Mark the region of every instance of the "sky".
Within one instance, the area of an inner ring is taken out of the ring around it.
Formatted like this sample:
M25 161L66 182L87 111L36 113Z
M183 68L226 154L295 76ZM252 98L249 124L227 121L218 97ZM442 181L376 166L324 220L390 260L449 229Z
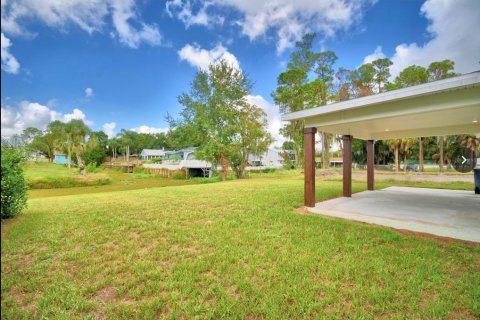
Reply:
M480 70L480 0L274 0L270 1L248 0L169 0L165 1L143 0L64 0L1 0L1 122L2 136L10 136L32 126L43 130L51 120L81 119L93 130L103 130L111 137L123 129L147 133L167 132L168 128L165 118L167 114L176 117L182 108L176 98L183 92L187 92L196 72L221 59L239 66L255 84L247 100L264 109L269 121L269 130L279 144L285 140L277 132L282 125L278 108L270 95L276 89L276 77L284 71L295 43L307 32L317 32L313 50L333 50L338 56L336 67L354 68L378 58L387 57L393 61L391 72L393 78L404 68L413 64L427 66L433 61L450 59L456 62L456 71L462 73Z

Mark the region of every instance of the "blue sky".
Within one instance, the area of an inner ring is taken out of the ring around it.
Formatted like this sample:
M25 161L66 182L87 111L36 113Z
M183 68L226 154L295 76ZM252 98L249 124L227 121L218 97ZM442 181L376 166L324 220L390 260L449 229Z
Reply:
M336 65L352 69L367 61L386 56L393 60L392 73L396 74L406 66L416 64L427 66L431 61L449 58L457 62L457 71L465 73L480 69L480 41L476 30L480 30L480 0L406 0L402 1L386 0L333 0L262 1L248 0L214 0L207 2L191 0L152 1L114 0L89 2L72 0L68 4L45 0L2 1L2 68L1 77L2 135L11 135L28 126L35 126L44 129L47 123L55 118L64 121L74 118L84 119L94 130L105 129L111 136L123 128L146 132L164 132L168 126L164 119L167 112L175 116L181 108L176 97L187 90L196 70L222 58L238 64L255 83L249 100L263 108L268 114L271 131L279 141L278 130L281 126L278 111L270 96L276 85L276 78L284 69L295 41L306 32L317 32L316 50L334 50L339 58Z

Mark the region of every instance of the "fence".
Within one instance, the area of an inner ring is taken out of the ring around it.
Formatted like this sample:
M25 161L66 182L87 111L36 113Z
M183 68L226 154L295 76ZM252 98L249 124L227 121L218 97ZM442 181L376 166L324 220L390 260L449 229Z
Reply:
M186 170L182 169L170 170L171 169L161 168L152 168L144 167L144 172L150 174L158 174L164 177L171 178L186 178L187 172L186 174Z

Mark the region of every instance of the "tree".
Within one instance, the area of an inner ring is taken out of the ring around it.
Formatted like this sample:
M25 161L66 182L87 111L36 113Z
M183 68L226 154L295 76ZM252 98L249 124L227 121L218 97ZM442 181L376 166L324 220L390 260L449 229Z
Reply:
M220 164L222 168L222 180L226 180L229 165L236 169L236 173L239 178L243 177L243 171L249 152L253 150L261 151L269 140L269 135L265 129L265 115L260 108L247 103L246 98L252 86L251 82L240 69L230 65L223 59L219 63L210 65L208 71L199 71L192 82L190 92L181 94L177 100L185 107L181 112L181 119L176 121L177 127L190 126L195 130L198 137L203 138L196 152L197 158L205 160L214 164Z
M257 106L246 104L239 113L237 126L238 130L237 134L234 137L232 145L233 147L230 160L230 164L236 175L236 177L240 179L245 177L245 170L247 163L249 154L259 155L267 151L269 146L273 141L271 135L267 132L266 128L268 124L265 112Z
M400 141L399 152L403 155L404 165L404 172L408 171L407 170L407 159L412 147L415 145L416 141L416 139L412 138L403 138L405 139L400 139Z
M66 124L65 129L67 135L71 138L72 142L73 149L75 152L77 163L80 173L84 173L85 164L81 157L84 150L87 135L88 135L90 130L88 128L83 122L82 120L72 120Z
M22 134L20 135L23 145L27 145L31 143L36 137L43 135L42 131L36 128L32 127L28 127L22 131Z
M368 63L362 65L358 68L350 73L349 79L352 84L353 93L354 97L362 97L371 95L374 93L375 79L376 71L372 63Z
M388 145L391 151L394 151L395 171L399 171L400 169L400 161L399 161L401 142L402 144L402 139L388 139L383 141L386 145Z
M421 66L413 65L406 68L400 72L399 76L396 77L395 81L397 85L401 88L422 84L428 82L428 74L426 69Z
M428 76L428 80L431 81L435 81L452 77L459 75L459 74L450 71L454 70L454 67L455 63L452 61L447 59L447 60L432 62L429 66L427 70Z
M27 206L27 187L24 178L21 164L24 160L24 156L22 154L20 149L8 146L1 146L1 172L0 170L1 177L1 219L13 217L19 213Z
M312 32L303 36L301 41L296 42L296 50L291 54L291 58L286 71L281 73L277 78L277 89L271 94L275 102L279 107L282 113L293 112L317 106L317 102L314 97L322 96L321 92L326 92L326 87L319 89L320 81L313 85L308 85L308 74L312 69L317 59L323 59L311 50L313 41L316 35ZM293 143L296 167L303 162L303 136L304 122L300 120L298 121L292 121L287 124L280 130L281 134L290 139ZM327 70L320 67L316 70L320 78ZM324 54L324 61L329 62L331 56Z
M386 58L381 58L383 59L378 59L372 62L375 71L373 79L374 81L377 85L377 93L383 92L385 84L389 81L388 80L389 76L390 78L390 70L389 68L393 63L390 59Z

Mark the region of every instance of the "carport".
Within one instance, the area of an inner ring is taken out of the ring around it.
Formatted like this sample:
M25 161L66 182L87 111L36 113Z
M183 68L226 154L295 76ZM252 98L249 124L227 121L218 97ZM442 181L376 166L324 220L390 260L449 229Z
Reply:
M342 136L343 146L343 197L352 197L352 141L353 137L367 141L367 187L369 191L374 191L374 141L378 140L398 138L436 136L459 134L480 134L480 70L465 75L378 94L291 113L282 116L283 121L304 120L304 206L311 208L315 207L315 137L317 130Z

